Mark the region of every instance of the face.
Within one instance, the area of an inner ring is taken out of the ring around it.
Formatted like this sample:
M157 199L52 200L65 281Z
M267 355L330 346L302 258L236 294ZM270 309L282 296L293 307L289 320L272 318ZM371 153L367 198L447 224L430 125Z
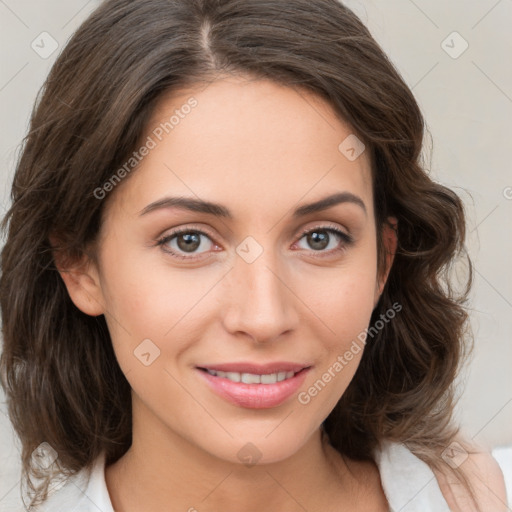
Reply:
M227 78L202 88L176 92L161 99L142 142L149 148L136 170L109 193L97 249L97 263L90 262L79 286L65 281L75 303L87 314L105 314L117 359L132 388L134 422L148 423L221 459L240 463L245 451L255 450L262 463L283 460L298 451L319 427L344 392L357 369L363 350L354 350L354 342L367 327L383 284L377 274L377 253L370 162L366 151L356 158L341 143L352 134L350 127L339 120L327 104L315 96L269 82ZM329 204L317 203L336 195Z

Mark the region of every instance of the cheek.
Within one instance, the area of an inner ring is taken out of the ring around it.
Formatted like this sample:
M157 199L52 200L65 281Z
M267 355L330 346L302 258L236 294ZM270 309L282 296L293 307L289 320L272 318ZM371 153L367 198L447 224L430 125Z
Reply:
M197 317L197 312L206 308L211 298L208 294L220 277L210 270L197 268L192 270L173 268L160 258L158 262L152 261L144 251L134 251L130 255L118 253L117 246L106 246L102 261L102 272L104 276L102 287L107 312L106 317L114 348L120 362L129 367L133 365L133 353L144 340L150 339L162 353L172 351L174 356L179 355L195 337L195 330L199 329L201 323ZM187 336L180 335L186 331Z
M335 279L329 280L330 300L325 300L324 295L318 292L316 306L321 313L319 316L322 322L330 330L322 329L322 335L319 330L315 338L321 340L321 346L316 349L320 357L315 372L310 375L297 397L297 401L312 417L325 419L345 392L351 381L358 367L365 348L365 334L373 308L373 297L375 282L367 268L357 272L355 268L349 273L341 274Z
M342 350L355 337L367 328L374 306L376 279L376 256L369 246L368 250L360 250L354 253L336 269L319 269L315 277L301 280L299 292L313 312L317 315L326 328L325 332L330 332L331 336L324 337L330 348Z
M317 337L322 340L322 353L317 370L308 381L299 399L299 403L312 406L320 416L325 416L331 411L350 383L358 367L365 348L366 333L373 309L376 280L376 258L375 247L371 243L365 248L353 253L338 269L332 269L329 275L318 281L322 286L314 287L309 279L304 285L309 287L308 304L313 304L312 308L318 315L324 326L323 330L317 332ZM321 395L319 401L314 398Z

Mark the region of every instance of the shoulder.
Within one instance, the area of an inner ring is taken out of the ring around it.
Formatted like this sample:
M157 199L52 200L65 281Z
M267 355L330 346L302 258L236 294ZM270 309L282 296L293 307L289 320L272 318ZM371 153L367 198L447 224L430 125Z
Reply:
M403 512L416 512L420 510L424 512L451 512L448 503L443 494L436 478L431 468L408 449L405 444L397 442L383 441L374 453L374 458L379 470L382 487L392 510Z
M85 469L83 469L71 476L65 477L59 476L57 481L55 477L51 482L48 489L48 493L45 500L41 503L35 505L30 509L36 512L62 512L70 510L79 512L85 511L84 504L85 495L81 492L87 488L88 480L89 476Z
M490 453L479 447L475 447L472 452L464 452L460 458L458 468L472 489L478 508L475 505L467 489L455 475L446 468L434 470L435 475L441 489L453 512L471 512L480 510L486 512L505 512L510 510L507 505L507 498L504 477L499 464Z
M448 455L443 456L441 469L432 468L416 456L402 443L385 441L375 453L375 459L379 468L382 485L392 508L403 512L419 510L437 512L508 512L504 479L500 467L491 454L482 449L478 451L474 446L470 454L463 449L454 463L449 464ZM457 467L466 479L472 489L479 508L476 508L467 489L453 472L452 467Z
M103 452L94 462L92 468L84 468L78 472L55 485L50 485L49 495L45 501L34 508L34 512L68 512L72 510L74 512L96 512L100 510L104 512L114 512L111 504L106 486L104 473L105 465L105 456Z

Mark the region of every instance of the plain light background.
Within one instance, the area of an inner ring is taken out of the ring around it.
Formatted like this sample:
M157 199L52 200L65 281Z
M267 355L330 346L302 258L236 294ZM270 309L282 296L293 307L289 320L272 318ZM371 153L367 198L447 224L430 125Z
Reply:
M471 307L471 319L475 337L475 350L473 358L460 380L461 399L457 409L457 416L469 436L491 448L512 444L512 276L511 263L512 175L510 154L512 129L512 0L379 0L349 0L344 2L358 14L397 67L415 95L426 119L433 145L431 171L434 178L458 192L466 203L468 218L468 249L475 265L475 279ZM93 9L99 4L99 0L0 0L1 45L0 50L0 103L2 114L0 145L0 188L2 217L9 204L9 193L20 143L27 130L30 113L37 93L55 59L70 36ZM0 394L0 511L10 511L19 506L19 444L6 413L4 394ZM50 56L40 54L51 50L52 38L59 46Z

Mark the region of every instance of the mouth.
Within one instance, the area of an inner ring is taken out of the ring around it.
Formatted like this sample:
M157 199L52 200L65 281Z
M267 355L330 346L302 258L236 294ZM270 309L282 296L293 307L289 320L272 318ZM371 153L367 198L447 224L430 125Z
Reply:
M242 407L258 409L276 407L286 401L290 396L294 394L303 382L311 366L307 365L290 363L274 363L266 365L242 364L231 364L200 366L196 367L202 377L214 392L233 404Z
M298 372L290 371L284 372L278 372L266 374L243 373L237 372L228 372L199 368L213 376L227 379L232 382L250 384L274 384L294 377Z

